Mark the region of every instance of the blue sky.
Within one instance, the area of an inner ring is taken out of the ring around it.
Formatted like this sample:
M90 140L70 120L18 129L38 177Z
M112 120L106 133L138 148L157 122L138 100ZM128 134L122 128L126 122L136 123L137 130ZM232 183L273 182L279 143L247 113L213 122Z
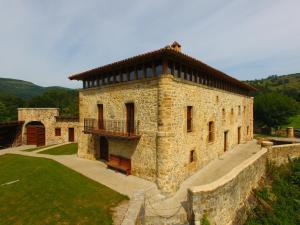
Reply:
M142 53L160 48L170 44L175 40L182 44L183 52L200 60L234 77L242 80L259 78L275 74L284 74L300 72L300 0L191 0L187 1L155 0L128 0L124 1L78 0L0 0L0 77L6 77L27 80L43 86L59 85L69 87L79 87L81 82L69 81L67 77L73 74Z

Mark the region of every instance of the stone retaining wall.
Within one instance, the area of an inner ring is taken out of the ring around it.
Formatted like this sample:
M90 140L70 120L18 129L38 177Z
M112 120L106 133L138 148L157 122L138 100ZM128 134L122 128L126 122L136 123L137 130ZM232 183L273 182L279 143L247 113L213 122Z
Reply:
M279 145L268 148L268 159L274 162L278 166L288 162L290 158L291 159L296 158L300 158L300 144L288 144L284 145Z
M130 200L128 209L126 214L123 220L121 225L140 225L144 224L144 199L145 197L144 192L143 190L139 190L135 192Z
M188 192L189 214L190 221L194 221L194 225L200 225L203 216L207 216L211 224L223 225L228 224L233 224L238 212L242 209L250 195L252 189L257 187L259 181L265 174L267 162L268 161L274 162L277 166L289 162L289 159L300 158L300 144L286 144L288 145L270 146L264 148L242 164L220 179L210 184L190 188Z
M190 188L188 192L189 206L189 217L194 221L196 225L200 225L204 215L206 215L211 223L220 225L231 224L235 217L237 211L241 208L253 189L257 186L258 182L265 173L265 168L267 156L267 149L263 149L257 153L240 165L220 179L210 184Z

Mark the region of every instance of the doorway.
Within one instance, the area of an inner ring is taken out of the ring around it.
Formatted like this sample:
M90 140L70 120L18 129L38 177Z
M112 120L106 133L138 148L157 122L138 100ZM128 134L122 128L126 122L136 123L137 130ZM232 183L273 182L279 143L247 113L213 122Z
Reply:
M242 143L241 142L241 127L238 127L238 144Z
M26 125L27 137L27 145L31 145L44 146L45 144L45 127L41 122L37 121L32 121L34 122L31 122Z
M134 134L134 103L127 103L126 106L126 122L127 126L126 130L128 135L133 134Z
M100 159L107 161L109 160L109 146L108 142L106 138L101 136L100 139Z
M225 131L224 134L224 151L225 153L228 149L228 131Z
M70 142L74 142L74 128L68 128L68 141Z

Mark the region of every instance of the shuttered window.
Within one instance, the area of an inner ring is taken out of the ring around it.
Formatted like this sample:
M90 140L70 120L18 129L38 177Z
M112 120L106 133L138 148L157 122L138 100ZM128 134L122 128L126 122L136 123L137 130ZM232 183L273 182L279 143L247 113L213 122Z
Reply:
M55 136L61 136L61 128L55 128Z

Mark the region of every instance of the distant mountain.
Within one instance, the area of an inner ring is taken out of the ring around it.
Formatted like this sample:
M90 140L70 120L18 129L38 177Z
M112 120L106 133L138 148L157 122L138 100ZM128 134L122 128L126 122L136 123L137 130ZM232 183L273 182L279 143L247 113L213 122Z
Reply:
M45 87L39 86L33 83L26 81L14 79L6 78L0 78L0 94L6 94L13 95L20 98L25 99L29 99L35 96L41 95L44 92L48 90L59 90L63 89L68 90L68 88L60 87L59 86Z
M294 73L296 74L280 75L274 75L270 76L266 77L268 78L251 80L245 81L249 84L255 87L259 90L276 91L283 91L292 90L299 91L300 93L300 73Z

